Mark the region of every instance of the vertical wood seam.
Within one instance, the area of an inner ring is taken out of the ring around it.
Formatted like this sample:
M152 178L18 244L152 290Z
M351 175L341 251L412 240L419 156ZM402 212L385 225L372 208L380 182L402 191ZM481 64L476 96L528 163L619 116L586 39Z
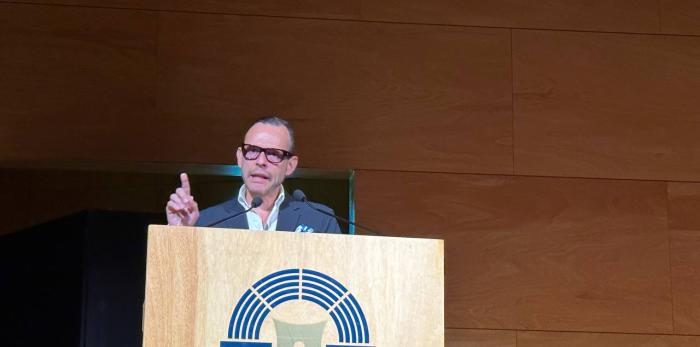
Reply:
M514 106L515 102L514 89L515 80L514 82L514 63L513 40L513 29L509 29L510 37L510 67L511 89L511 138L512 160L512 174L516 175L515 156L515 115Z
M675 299L673 281L672 251L671 225L670 224L670 194L669 189L670 187L669 182L665 182L666 201L666 222L667 244L668 256L669 278L669 282L671 313L671 322L672 334L676 334L676 328L675 323L676 319L675 314Z

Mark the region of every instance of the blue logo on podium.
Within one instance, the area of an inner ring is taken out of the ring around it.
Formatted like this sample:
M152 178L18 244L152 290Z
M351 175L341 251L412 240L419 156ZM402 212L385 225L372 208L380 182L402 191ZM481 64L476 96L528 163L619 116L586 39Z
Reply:
M367 321L362 309L354 296L340 282L325 274L317 271L306 269L288 269L273 273L264 277L251 286L241 297L236 304L230 319L228 331L228 339L221 342L220 347L272 347L272 342L260 341L260 331L265 320L271 312L280 305L290 301L299 300L310 302L324 309L335 324L339 344L326 344L326 347L346 347L357 346L370 347L370 338ZM301 337L298 341L309 347L316 345L320 346L320 335L310 339L308 331L305 336L314 342L306 342ZM308 324L297 327L321 327L317 334L322 334L324 324ZM275 326L294 327L290 324L275 321ZM278 347L289 342L282 342L278 331ZM289 332L286 337L293 345L294 339L289 340ZM290 331L289 327L284 331Z

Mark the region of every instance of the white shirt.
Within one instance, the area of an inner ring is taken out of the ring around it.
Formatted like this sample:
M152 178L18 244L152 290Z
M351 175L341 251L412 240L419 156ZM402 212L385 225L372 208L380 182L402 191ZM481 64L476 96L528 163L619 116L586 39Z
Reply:
M248 228L251 230L276 231L276 229L279 212L280 207L285 198L285 192L283 187L281 186L280 192L268 217L267 223L263 223L262 218L253 210L248 211L246 214L248 224ZM245 185L242 185L239 191L237 200L242 207L246 210L250 208L250 206L246 200L246 191Z

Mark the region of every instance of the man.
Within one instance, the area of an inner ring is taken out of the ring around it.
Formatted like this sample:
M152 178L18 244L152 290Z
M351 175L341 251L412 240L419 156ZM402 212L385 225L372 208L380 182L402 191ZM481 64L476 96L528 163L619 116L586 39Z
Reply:
M246 133L243 144L236 150L237 162L242 172L243 183L236 198L206 209L200 212L191 192L189 181L186 173L180 175L181 185L170 197L165 210L169 225L206 226L261 230L272 230L306 232L341 233L336 219L314 210L305 203L292 199L282 186L284 179L295 171L298 163L298 156L294 154L294 133L288 122L277 117L268 117L257 120ZM242 212L248 210L256 197L262 198L262 204L246 213ZM323 205L313 204L317 208L333 214L331 209ZM226 218L238 214L242 214L233 218Z

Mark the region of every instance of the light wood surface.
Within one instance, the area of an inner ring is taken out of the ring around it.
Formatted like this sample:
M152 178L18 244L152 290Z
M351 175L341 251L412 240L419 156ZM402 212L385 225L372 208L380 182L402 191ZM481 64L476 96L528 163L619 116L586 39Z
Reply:
M378 346L440 346L444 344L443 297L443 241L437 240L275 232L256 232L244 230L154 226L149 228L149 237L145 309L144 346L210 346L226 340L232 313L237 302L248 288L267 275L286 269L311 269L327 274L345 286L359 303L367 320L370 344ZM273 308L270 317L292 323L316 323L320 319L327 321L323 339L329 343L338 342L338 335L327 312L302 300L295 300ZM264 320L259 340L272 342L275 336L271 318Z
M190 229L183 228L169 232L164 228L149 227L147 258L147 272L143 324L144 339L143 346L195 346L203 332L198 319L202 312L198 310L202 300L199 295L199 282L208 279L201 272L208 269L199 269L200 262L199 255L200 241L196 234Z

